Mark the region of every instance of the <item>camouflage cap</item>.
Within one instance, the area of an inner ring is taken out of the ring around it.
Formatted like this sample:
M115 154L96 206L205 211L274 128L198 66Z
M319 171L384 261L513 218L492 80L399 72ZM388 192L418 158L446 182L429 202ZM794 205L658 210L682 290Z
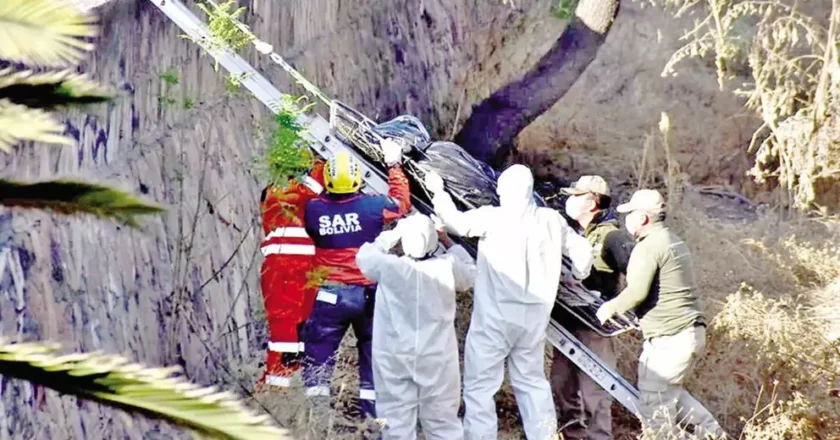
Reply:
M590 193L606 196L610 196L610 189L606 181L600 176L588 175L580 177L570 188L565 188L561 190L564 194L571 195L578 195Z

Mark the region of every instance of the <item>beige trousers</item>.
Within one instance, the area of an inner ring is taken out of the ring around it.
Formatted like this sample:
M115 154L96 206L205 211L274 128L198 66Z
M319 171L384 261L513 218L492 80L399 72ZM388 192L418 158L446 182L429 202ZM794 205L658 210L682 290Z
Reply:
M638 386L640 393L641 413L644 423L664 438L670 433L679 435L678 425L695 425L695 435L701 438L705 435L720 436L723 430L710 412L683 388L683 384L692 371L697 360L705 347L705 327L693 326L673 335L652 338L644 342L638 368Z
M555 403L559 412L559 428L565 439L572 440L612 440L611 395L601 387L558 350L554 349L550 373L550 377ZM600 336L589 329L579 328L571 333L601 360L612 368L616 367L616 359L612 340Z

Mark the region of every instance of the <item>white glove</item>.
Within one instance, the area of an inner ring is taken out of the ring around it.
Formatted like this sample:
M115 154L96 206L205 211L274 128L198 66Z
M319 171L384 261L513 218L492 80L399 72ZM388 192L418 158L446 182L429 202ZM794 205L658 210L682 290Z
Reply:
M437 215L433 214L431 214L431 218L434 224L436 231L441 231L445 230L445 226L443 222Z
M382 141L381 146L383 152L384 160L387 165L391 165L401 163L402 159L402 146L398 142L391 138L387 138Z
M426 189L434 195L435 195L444 191L444 182L442 178L436 172L432 171L426 171L424 181Z
M379 236L375 240L375 245L384 252L388 252L400 241L401 235L399 231L395 229L381 232Z
M606 322L613 317L613 313L608 308L609 302L608 302L601 305L597 311L596 316L602 325Z

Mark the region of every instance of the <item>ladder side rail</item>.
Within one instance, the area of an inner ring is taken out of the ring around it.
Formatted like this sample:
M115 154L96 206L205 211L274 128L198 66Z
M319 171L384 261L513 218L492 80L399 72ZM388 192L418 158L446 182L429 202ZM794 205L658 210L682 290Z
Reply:
M242 76L240 83L244 86L260 101L276 114L282 110L282 102L284 95L260 73L239 55L227 48L216 48L201 44L202 48L232 75ZM196 42L208 41L211 35L206 25L179 0L149 0ZM329 125L319 116L313 117L305 115L299 115L298 122L308 129L306 134L309 140L326 147L329 151L334 152L340 147L348 148L330 136ZM376 192L382 194L387 194L388 188L387 181L364 159L361 164L363 175L367 176L364 182L371 187L364 192ZM313 151L324 157L324 149L315 147ZM330 139L324 143L323 139Z
M623 405L635 413L638 406L638 392L630 384L593 354L557 322L552 320L547 332L549 341L558 349ZM242 77L240 83L275 114L282 110L283 94L245 60L237 54L226 48L212 48L202 45L204 50L216 59L230 74ZM328 122L319 116L300 115L299 122L304 126L308 127L307 136L314 142L313 149L317 155L325 158L341 148L347 149L360 160L367 192L372 193L387 194L388 190L387 180L380 171L367 160L332 136ZM149 0L182 29L187 34L198 42L209 39L211 35L205 24L179 0ZM414 207L427 214L432 213L432 208L425 202L412 195ZM476 251L470 248L472 254Z
M582 343L578 340L566 329L554 320L552 320L547 330L547 338L552 345L574 363L577 367L591 378L617 401L634 414L639 414L639 394L638 390L613 369L605 364Z

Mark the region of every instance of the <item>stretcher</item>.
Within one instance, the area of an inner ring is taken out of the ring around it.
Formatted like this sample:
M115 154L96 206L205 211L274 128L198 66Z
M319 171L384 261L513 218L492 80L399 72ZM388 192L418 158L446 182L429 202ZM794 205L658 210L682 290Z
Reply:
M314 152L326 159L340 149L350 150L360 162L364 181L362 192L387 194L388 186L379 143L386 137L395 137L403 143L405 157L404 168L409 178L412 191L412 209L426 214L433 213L429 197L422 183L426 170L433 169L443 177L447 189L462 210L498 202L495 190L495 171L474 159L456 145L448 142L433 142L423 126L415 117L403 116L380 125L347 105L329 98L301 76L264 42L255 39L254 44L260 53L268 56L296 79L309 91L330 106L329 122L316 114L301 114L298 121L305 127ZM212 39L206 24L179 0L149 0L215 59L229 74L241 79L241 84L274 113L282 111L284 95L246 61L230 49L201 43ZM547 332L549 342L635 415L638 411L638 391L614 370L599 359L558 322L552 320ZM571 278L565 278L558 293L557 304L602 336L612 336L639 328L637 320L632 314L621 315L607 325L601 326L593 314L602 301L599 293L587 289ZM454 237L475 257L477 247L476 241ZM564 273L571 273L570 262L566 257L564 261ZM534 194L539 205L545 203L540 195Z
M377 124L346 104L333 100L331 104L329 125L332 132L339 136L343 143L352 147L353 151L364 158L384 175L385 170L379 143L386 137L401 140L404 146L404 168L412 185L414 200L418 199L423 201L419 211L429 214L430 195L423 186L426 171L433 170L443 178L447 190L461 210L467 210L486 205L498 205L499 201L496 192L497 173L487 165L473 158L459 146L450 142L433 142L419 120L410 116L401 116L382 124ZM609 337L631 330L638 329L638 322L632 312L617 316L606 324L601 325L595 315L599 306L604 303L599 292L587 289L579 282L569 277L564 278L558 292L557 305L602 336ZM475 258L477 243L473 240L455 237ZM568 257L564 257L564 274L572 274L571 263ZM540 194L535 193L534 197L540 207L547 205Z

